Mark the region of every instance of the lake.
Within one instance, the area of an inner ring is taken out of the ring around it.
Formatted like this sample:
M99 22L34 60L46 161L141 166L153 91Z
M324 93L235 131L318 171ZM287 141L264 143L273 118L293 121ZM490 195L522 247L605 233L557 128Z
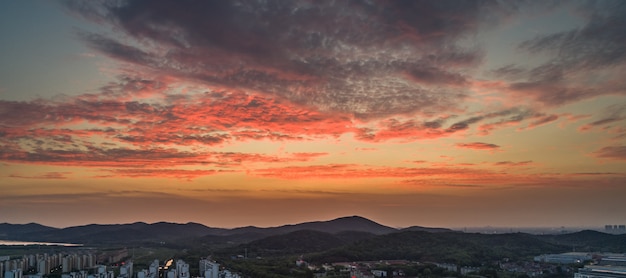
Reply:
M25 245L39 245L54 246L52 245L59 246L83 246L83 244L62 243L42 242L19 241L6 240L0 240L0 245L10 245L14 246Z

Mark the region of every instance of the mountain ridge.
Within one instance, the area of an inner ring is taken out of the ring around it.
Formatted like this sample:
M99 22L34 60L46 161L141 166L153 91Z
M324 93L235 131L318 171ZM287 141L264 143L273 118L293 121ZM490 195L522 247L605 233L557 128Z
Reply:
M349 231L364 232L379 235L397 232L398 229L386 226L360 216L347 216L325 221L315 221L264 228L252 226L233 228L216 228L193 222L184 223L158 222L149 224L144 222L136 222L124 224L90 224L74 226L63 228L54 228L35 223L23 224L12 224L6 223L0 224L0 233L5 239L37 241L66 242L92 244L114 242L130 242L174 240L183 238L206 237L211 237L237 238L243 242L259 239L264 237L284 234L304 230L310 230L334 234Z

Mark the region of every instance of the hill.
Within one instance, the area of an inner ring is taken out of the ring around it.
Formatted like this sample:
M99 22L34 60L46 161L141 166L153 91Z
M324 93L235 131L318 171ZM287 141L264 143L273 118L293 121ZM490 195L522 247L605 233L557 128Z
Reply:
M128 224L110 224L106 225L94 224L57 229L35 224L18 225L6 224L0 224L0 235L4 234L6 239L57 242L66 242L88 244L133 243L162 242L179 242L192 246L198 243L216 244L228 242L239 243L245 243L271 236L285 234L305 230L316 231L334 234L350 231L378 235L397 232L396 229L382 225L368 219L357 216L339 218L327 221L319 221L264 228L255 227L251 226L231 229L213 228L196 223L181 224L162 222L150 224L139 222Z
M251 242L242 246L253 252L257 253L260 256L277 255L298 254L323 251L334 247L343 245L348 242L332 234L318 231L308 230L299 230L287 234L272 236Z
M412 226L410 227L409 227L401 229L401 231L421 231L434 233L449 232L455 232L455 231L450 229L444 228L436 228L417 226Z
M506 258L518 258L537 255L544 253L556 253L568 251L569 247L544 241L527 234L504 234L496 235L459 233L455 232L445 233L432 233L421 231L404 231L370 238L326 251L319 254L311 255L310 260L320 262L354 261L367 260L398 259L407 259L411 260L448 262L463 265L478 265L485 262Z
M582 252L610 252L619 253L626 252L626 234L617 235L588 230L582 231L568 234L550 235L539 236L539 238L549 242L569 246L571 251L571 249Z
M54 228L34 223L22 224L18 224L0 223L0 239L25 240L27 239L21 237L26 234L32 233L43 232L41 233L52 232L58 230L58 228Z
M268 236L284 234L302 230L320 231L333 234L348 231L356 231L369 233L379 235L397 232L398 230L375 222L359 216L352 216L348 217L343 217L327 221L322 221L308 222L291 225L287 225L276 227L265 228L249 227L236 228L230 231L229 234L246 233L256 233Z
M88 244L115 243L150 242L169 240L174 240L183 238L196 237L212 233L220 232L224 229L211 228L195 223L179 224L162 222L151 224L140 222L129 224L117 224L105 225L93 224L81 226L77 226L60 229L42 229L22 232L19 236L11 236L7 239L17 239L35 241L66 242Z

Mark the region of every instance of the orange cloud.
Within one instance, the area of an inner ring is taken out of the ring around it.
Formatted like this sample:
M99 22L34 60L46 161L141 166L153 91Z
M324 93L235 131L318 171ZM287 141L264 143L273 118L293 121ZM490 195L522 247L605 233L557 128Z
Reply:
M296 166L260 169L250 172L250 174L265 177L269 177L285 179L306 179L310 178L333 179L375 178L404 178L409 177L460 176L486 174L487 172L478 169L458 168L448 168L444 167L438 168L419 168L370 166L351 164L330 164L328 165Z

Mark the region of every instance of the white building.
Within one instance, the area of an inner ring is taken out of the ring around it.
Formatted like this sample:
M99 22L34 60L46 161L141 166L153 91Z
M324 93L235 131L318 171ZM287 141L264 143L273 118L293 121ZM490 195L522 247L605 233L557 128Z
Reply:
M211 261L207 259L201 259L199 263L199 268L200 274L202 277L209 278L218 278L219 272L219 264L213 261Z
M534 257L534 261L539 262L567 264L581 263L585 261L591 260L592 258L591 254L587 253L575 252L567 252L569 253L553 254L546 254Z
M88 275L87 278L115 278L114 272L112 271L107 271L106 266L104 265L100 265L96 266L96 273L92 275Z
M159 277L159 262L158 260L154 260L151 264L148 269L147 278L155 278Z
M50 273L50 268L48 262L48 260L44 259L42 259L38 261L37 265L37 269L38 273L42 275L46 275Z
M626 266L607 266L593 265L589 265L582 268L576 273L575 272L574 278L626 278Z
M182 260L177 260L176 265L176 278L188 278L190 277L189 270L189 264L186 263Z
M14 269L16 270L5 271L4 276L6 278L21 278L23 277L21 269Z
M132 278L133 276L133 262L131 261L126 261L119 269L120 273L119 277L122 278Z
M219 277L224 278L240 278L242 277L238 275L238 274L230 272L231 271L225 270L220 274L223 274Z

